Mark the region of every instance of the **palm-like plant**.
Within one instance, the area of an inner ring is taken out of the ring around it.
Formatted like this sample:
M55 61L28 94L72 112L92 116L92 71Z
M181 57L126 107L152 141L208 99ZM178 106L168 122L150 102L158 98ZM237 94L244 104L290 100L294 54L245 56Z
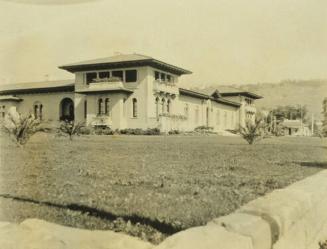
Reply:
M6 119L3 125L4 130L8 133L11 138L19 145L22 145L26 144L30 137L34 134L39 131L40 120L37 119L31 114L25 117L20 114L16 112L15 113L9 112L6 117Z
M69 139L72 140L74 135L80 136L81 130L84 126L84 125L82 122L76 123L73 121L62 121L58 129L58 135L70 136L69 137Z
M256 117L254 121L252 120L246 120L245 125L245 127L241 127L240 132L241 136L251 145L256 141L262 138L263 138L264 132L264 125L265 127L264 121L262 118L258 118Z

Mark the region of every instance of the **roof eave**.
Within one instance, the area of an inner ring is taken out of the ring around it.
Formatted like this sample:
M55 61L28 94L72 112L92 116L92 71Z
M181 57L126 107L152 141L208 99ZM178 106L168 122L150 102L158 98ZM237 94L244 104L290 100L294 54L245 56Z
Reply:
M66 65L60 66L57 68L62 69L71 72L71 73L84 71L87 70L97 70L108 69L108 67L111 69L116 69L124 67L129 68L127 67L144 66L152 66L156 68L160 68L161 67L178 75L187 74L191 74L192 72L188 70L177 67L154 59L144 59L146 60L128 61L117 62L103 63L88 64L70 65Z
M39 93L54 92L71 91L73 92L75 87L73 86L75 85L71 85L67 86L52 87L36 88L32 88L12 89L4 90L0 91L0 95L11 94L22 94L35 93Z
M203 99L210 99L210 96L208 95L197 92L190 90L182 88L179 88L179 90L180 94L189 95L187 96L197 97Z
M264 97L261 96L250 92L224 92L219 94L222 94L220 95L224 97L231 96L235 96L242 95L256 99L260 99Z

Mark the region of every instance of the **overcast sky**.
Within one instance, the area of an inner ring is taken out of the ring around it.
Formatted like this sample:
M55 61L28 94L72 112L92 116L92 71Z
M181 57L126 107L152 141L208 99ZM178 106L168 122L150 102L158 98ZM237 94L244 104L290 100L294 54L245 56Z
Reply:
M51 79L71 79L73 75L57 68L59 65L89 59L111 56L116 52L125 53L141 53L193 71L192 75L182 77L182 85L199 86L215 84L274 82L286 79L327 79L327 0L204 0L120 0L84 1L72 0L73 4L61 4L69 1L57 0L26 0L0 1L0 84L8 83L44 80L46 74ZM36 4L26 4L31 1ZM37 4L42 2L48 4Z

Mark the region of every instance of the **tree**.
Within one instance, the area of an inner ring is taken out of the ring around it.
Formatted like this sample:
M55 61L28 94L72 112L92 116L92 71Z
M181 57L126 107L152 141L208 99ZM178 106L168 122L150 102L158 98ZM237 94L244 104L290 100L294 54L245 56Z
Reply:
M297 105L295 106L289 105L285 106L279 106L271 110L271 111L269 114L268 120L272 120L272 116L274 116L276 119L278 123L278 121L282 121L285 119L292 119L290 120L298 119L302 119L305 124L308 120L307 116L308 112L307 107L305 106Z
M322 134L325 138L327 135L327 96L323 101L323 109L322 113L323 115L322 130Z

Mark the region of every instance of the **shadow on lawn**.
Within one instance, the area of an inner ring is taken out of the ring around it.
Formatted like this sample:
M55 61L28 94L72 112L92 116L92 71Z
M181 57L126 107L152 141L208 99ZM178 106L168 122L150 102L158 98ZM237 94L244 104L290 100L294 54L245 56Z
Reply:
M125 222L130 221L133 225L138 223L149 226L157 230L166 235L171 235L178 232L182 230L182 228L178 228L169 224L148 218L139 216L134 214L135 215L116 215L110 212L83 205L73 203L71 204L62 204L54 203L46 201L40 201L32 199L25 197L14 196L7 194L0 194L0 197L22 202L26 202L51 207L63 209L67 209L72 211L76 211L98 218L109 221L113 221L118 218L122 218Z
M313 167L318 168L327 169L327 162L293 162L295 163L301 165L299 166L309 167Z

